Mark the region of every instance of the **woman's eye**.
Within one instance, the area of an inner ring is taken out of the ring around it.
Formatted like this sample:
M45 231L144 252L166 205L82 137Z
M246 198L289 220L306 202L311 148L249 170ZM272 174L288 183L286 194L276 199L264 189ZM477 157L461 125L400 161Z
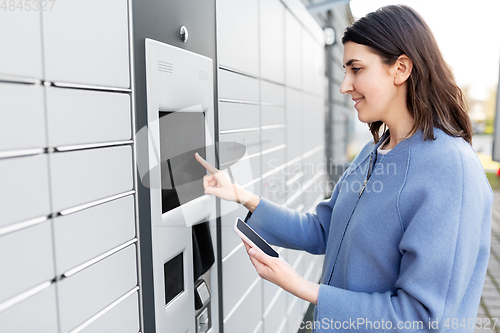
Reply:
M355 73L359 72L360 68L358 68L352 67L351 70Z

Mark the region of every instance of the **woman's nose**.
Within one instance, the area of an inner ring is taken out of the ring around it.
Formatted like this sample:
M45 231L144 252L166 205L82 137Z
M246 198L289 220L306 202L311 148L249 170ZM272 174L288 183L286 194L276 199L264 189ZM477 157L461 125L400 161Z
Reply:
M343 94L347 94L353 91L354 89L354 88L351 82L347 78L345 75L344 78L340 87L340 92Z

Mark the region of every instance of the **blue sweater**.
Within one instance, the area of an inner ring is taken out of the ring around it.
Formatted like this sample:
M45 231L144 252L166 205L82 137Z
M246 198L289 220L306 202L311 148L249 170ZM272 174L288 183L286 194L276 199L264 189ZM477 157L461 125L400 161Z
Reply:
M377 148L387 135L383 136L378 144L366 144L336 185L331 197L317 205L315 214L303 214L275 204L263 198L252 214L247 217L247 222L271 244L294 249L301 249L314 254L325 254L318 300L313 323L316 332L357 332L381 330L385 331L426 332L436 328L440 331L473 332L489 257L492 193L481 165L472 147L461 138L450 137L440 130L434 129L435 140L424 140L421 131L402 141L386 155L377 154ZM360 194L370 169L370 160L372 164L371 176Z

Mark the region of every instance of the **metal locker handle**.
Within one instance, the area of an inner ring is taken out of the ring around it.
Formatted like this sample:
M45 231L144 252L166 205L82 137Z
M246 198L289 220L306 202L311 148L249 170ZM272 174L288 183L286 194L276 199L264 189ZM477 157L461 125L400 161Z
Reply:
M167 212L162 215L162 221L160 226L179 226L190 227L205 221L209 216L211 212L211 208L213 205L214 198L209 195L205 195L190 201L178 207Z

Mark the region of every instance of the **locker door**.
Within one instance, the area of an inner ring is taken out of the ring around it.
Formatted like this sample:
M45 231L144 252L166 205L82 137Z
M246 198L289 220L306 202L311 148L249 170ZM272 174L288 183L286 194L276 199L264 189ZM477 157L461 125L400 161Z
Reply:
M59 82L122 88L130 88L129 66L128 19L127 0L110 0L106 1L92 0L80 0L78 1L63 1L55 3L50 10L42 11L45 69L45 79L50 81Z
M0 44L2 48L0 55L0 76L13 76L23 78L31 78L40 79L42 76L42 55L41 46L40 15L38 10L34 10L35 6L30 10L17 8L19 1L12 6L13 1L4 1L3 5L8 7L0 10Z

